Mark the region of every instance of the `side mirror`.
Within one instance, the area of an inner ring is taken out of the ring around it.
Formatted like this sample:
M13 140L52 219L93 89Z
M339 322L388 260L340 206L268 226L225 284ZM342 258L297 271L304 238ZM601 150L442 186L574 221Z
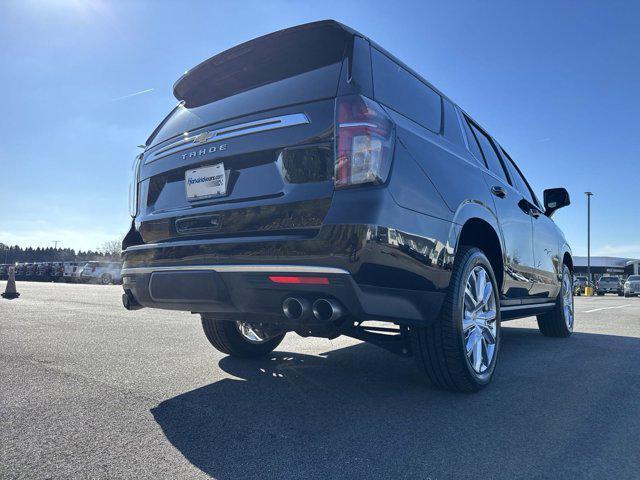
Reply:
M544 190L543 194L545 211L545 216L551 217L555 211L570 204L570 199L568 191L564 188L554 188L550 189Z

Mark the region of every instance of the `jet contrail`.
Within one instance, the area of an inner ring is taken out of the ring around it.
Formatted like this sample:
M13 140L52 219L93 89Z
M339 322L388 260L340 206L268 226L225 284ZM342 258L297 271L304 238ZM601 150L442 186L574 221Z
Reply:
M149 88L151 89L148 89L133 93L110 100L112 101L117 101L146 93L150 92L154 90L154 88Z

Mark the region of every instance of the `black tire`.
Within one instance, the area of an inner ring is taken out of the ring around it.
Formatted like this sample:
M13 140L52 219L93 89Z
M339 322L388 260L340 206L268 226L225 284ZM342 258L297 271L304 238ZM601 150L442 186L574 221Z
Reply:
M597 295L599 296L603 296L606 294L603 292L597 292Z
M575 319L575 309L573 305L572 310L573 319L571 321L571 325L568 325L565 317L562 299L562 295L564 290L564 285L559 293L553 310L547 313L543 314L537 316L537 321L540 332L545 336L550 337L556 337L565 338L570 336L573 332L573 326ZM563 265L563 276L568 272L571 279L571 273L569 269L566 265Z
M480 390L490 382L494 372L500 345L500 321L499 294L494 273L490 263L484 253L479 248L462 246L457 254L453 269L449 291L443 303L439 318L427 327L410 327L413 355L420 370L424 371L432 384L436 387L463 392L474 392ZM489 275L496 304L496 321L495 348L493 357L485 372L481 374L475 372L468 361L464 342L462 325L466 282L472 270L481 265Z
M630 296L628 293L624 293L624 297L627 298L631 297Z
M261 343L253 343L245 339L241 334L235 321L217 319L203 315L201 315L201 322L205 334L212 346L222 353L236 357L247 358L263 356L267 355L275 349L282 341L286 333L282 333L271 338Z
M113 284L113 280L110 274L109 274L106 273L101 276L101 282L104 286L105 285Z

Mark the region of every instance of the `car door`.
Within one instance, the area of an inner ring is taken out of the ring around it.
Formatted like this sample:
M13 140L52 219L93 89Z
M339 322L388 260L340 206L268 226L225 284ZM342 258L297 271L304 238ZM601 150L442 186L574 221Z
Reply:
M561 265L560 246L562 235L552 219L544 215L543 209L526 179L513 160L501 146L500 151L515 186L523 196L523 208L528 209L532 219L533 237L533 248L534 268L533 285L530 292L530 296L544 299L556 297L560 287L560 280L559 276Z
M471 145L472 151L477 149L486 168L482 168L484 180L492 194L505 247L504 270L504 279L502 293L504 300L517 300L527 298L533 283L534 262L532 232L532 219L527 208L523 208L522 201L523 197L512 185L505 166L497 151L496 145L489 135L484 132L479 126L465 115L464 126Z

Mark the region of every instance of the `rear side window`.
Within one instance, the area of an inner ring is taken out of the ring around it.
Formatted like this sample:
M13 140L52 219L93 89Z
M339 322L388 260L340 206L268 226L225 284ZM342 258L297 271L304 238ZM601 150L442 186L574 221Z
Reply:
M489 170L505 181L505 183L509 183L509 181L503 165L497 154L494 145L487 135L483 132L474 124L470 122L470 126L477 140L486 162Z
M376 100L434 132L439 133L441 129L442 105L441 96L418 78L377 50L373 47L371 51L373 72L374 94Z
M509 168L510 175L514 183L514 186L523 196L527 200L532 204L539 207L539 203L535 197L528 183L515 163L502 147L500 147L502 153Z
M443 97L443 114L444 120L443 131L444 137L453 143L465 147L463 136L455 107L450 101Z
M477 141L467 121L463 121L463 126L466 135L469 148L479 162L486 166L486 163L484 163L482 152L481 152Z

